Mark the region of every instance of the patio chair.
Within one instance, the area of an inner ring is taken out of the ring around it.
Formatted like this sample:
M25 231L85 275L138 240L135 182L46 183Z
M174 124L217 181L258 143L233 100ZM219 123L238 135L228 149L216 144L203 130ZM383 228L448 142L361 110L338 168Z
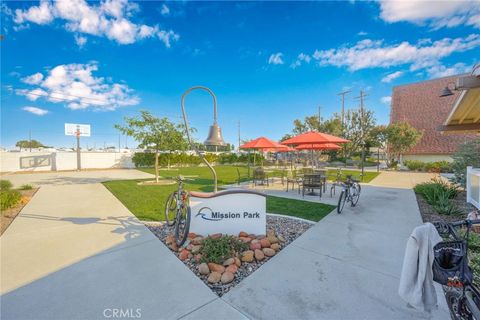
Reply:
M255 169L253 175L253 180L254 186L261 185L265 185L269 186L269 182L268 177L263 168L259 167Z
M242 180L242 176L238 167L236 168L237 172L237 184L240 185ZM244 177L244 178L248 178L246 174Z
M296 183L297 185L299 195L300 193L300 189L303 180L301 176L298 175L296 170L288 170L286 174L286 181L287 185L286 188L286 192L290 191L289 190L289 186L291 183L292 187L291 189L294 190L295 186Z
M319 191L319 196L321 199L322 193L322 189L324 189L323 184L324 184L321 176L319 175L307 175L303 177L302 190L302 197L304 197L305 193L306 190L310 190L313 191L316 189L320 190Z

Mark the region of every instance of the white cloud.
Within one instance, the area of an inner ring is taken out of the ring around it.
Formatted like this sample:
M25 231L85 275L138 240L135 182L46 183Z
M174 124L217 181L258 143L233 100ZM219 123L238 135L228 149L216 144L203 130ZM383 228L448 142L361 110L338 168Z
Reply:
M163 4L160 10L160 13L164 16L168 15L170 14L170 10L168 6L164 4Z
M406 21L418 24L427 24L436 29L444 27L452 27L460 25L469 25L480 29L480 0L446 1L434 1L416 0L402 1L380 0L380 6L381 12L380 17L387 22L392 23L402 21Z
M291 68L295 69L300 66L305 62L306 63L310 63L311 59L311 56L303 53L300 53L297 58L290 66Z
M277 52L279 53L271 54L268 60L268 64L279 65L284 64L283 57L282 59L283 54L281 52Z
M39 73L36 73L29 76L25 77L21 79L23 82L31 85L35 85L40 83L43 79L43 74Z
M26 106L21 109L23 110L33 114L40 116L46 115L50 111L36 107L30 106Z
M381 40L377 40L365 39L356 43L354 46L335 49L323 50L316 50L313 55L320 65L327 66L347 67L352 71L368 68L381 67L389 67L409 64L412 71L433 66L438 64L440 59L449 56L453 53L466 51L480 46L480 34L472 34L464 38L446 38L433 42L429 39L423 39L414 44L405 41L398 44L387 45Z
M356 34L359 36L364 36L368 35L368 33L363 31L361 31Z
M131 44L145 38L156 36L160 40L168 47L175 41L179 39L178 34L171 30L160 30L158 25L151 26L135 23L130 19L139 9L137 4L128 2L128 0L104 0L96 5L90 4L83 0L64 0L52 2L45 0L41 0L39 6L33 6L25 10L17 9L15 12L14 21L18 24L16 28L29 25L27 23L33 23L44 25L52 23L56 20L60 20L64 22L64 27L67 31L74 32L76 42L78 45L77 34L86 34L101 37L105 37L120 44Z
M401 71L398 71L391 73L382 78L381 82L385 83L389 83L401 76L403 75L403 72Z
M92 74L97 71L98 67L96 63L90 63L88 64L70 64L57 66L50 70L42 79L35 88L17 90L17 94L26 96L28 100L35 101L40 98L46 99L53 103L66 103L67 107L74 110L92 108L98 110L114 110L119 107L126 106L135 105L139 103L139 98L132 94L132 90L125 84L113 83L102 77L96 77Z
M392 99L391 96L385 96L381 98L380 101L384 104L390 104Z
M447 67L443 65L436 65L431 67L427 69L427 72L431 79L432 78L437 78L450 76L458 74L467 73L471 71L471 67L463 63L457 63L450 67Z
M81 49L87 42L87 38L82 36L76 35L74 36L75 40L75 42Z

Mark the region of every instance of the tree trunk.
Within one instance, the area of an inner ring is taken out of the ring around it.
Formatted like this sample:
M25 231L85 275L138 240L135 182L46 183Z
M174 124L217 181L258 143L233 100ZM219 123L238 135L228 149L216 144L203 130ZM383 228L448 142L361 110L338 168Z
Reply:
M158 164L159 155L158 150L155 154L155 179L157 184L159 181L159 162Z

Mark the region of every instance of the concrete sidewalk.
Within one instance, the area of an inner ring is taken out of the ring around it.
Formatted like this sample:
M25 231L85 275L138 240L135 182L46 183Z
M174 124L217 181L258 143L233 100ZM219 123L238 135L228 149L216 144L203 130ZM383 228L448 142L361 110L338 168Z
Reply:
M199 309L214 306L219 315L226 314L233 318L245 317L220 299L178 259L101 184L44 185L1 237L1 298L1 319L47 319L51 320L82 319L105 319L116 308L134 315L139 310L142 319L173 319L197 315Z

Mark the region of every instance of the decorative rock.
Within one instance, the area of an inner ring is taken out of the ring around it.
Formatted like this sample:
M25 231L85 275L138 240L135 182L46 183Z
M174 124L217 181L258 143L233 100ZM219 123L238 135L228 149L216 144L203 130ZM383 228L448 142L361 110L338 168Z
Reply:
M264 235L259 235L255 238L259 240L266 238L266 236Z
M239 238L242 242L247 243L251 242L253 240L249 237L239 237Z
M208 282L211 283L217 283L221 280L222 276L220 273L216 272L212 272L207 279Z
M179 259L183 261L187 259L189 257L190 253L188 250L184 249L180 252L179 257Z
M228 272L233 273L231 274L235 274L238 270L238 267L234 264L229 265L226 269L225 272L225 273Z
M193 239L197 237L198 236L194 233L188 233L188 239Z
M269 248L271 245L270 241L268 239L264 238L260 240L261 247L264 248Z
M192 254L197 254L199 251L200 253L201 245L192 245L192 246L191 250Z
M266 235L268 236L266 237L275 236L275 231L271 229L268 229Z
M253 239L257 238L256 237L256 235L254 234L250 234L247 236Z
M264 256L270 257L274 256L276 252L274 252L276 251L270 248L264 248L262 249L264 254L266 255Z
M238 236L241 237L248 237L249 235L245 232L241 231Z
M185 249L191 251L193 247L193 244L190 244L186 246Z
M249 250L242 252L241 261L244 262L253 262L254 256L254 252L250 250Z
M209 266L210 271L214 272L223 273L225 271L225 267L221 265L214 263L208 263L208 268Z
M221 276L221 281L224 285L225 284L232 282L234 278L234 274L226 271Z
M206 263L202 263L198 265L198 270L200 274L204 275L208 275L210 272L208 265Z
M174 242L170 244L169 247L172 251L178 251L178 247L176 243Z
M267 239L271 244L278 243L279 241L277 237L273 236L268 236Z
M261 245L259 242L253 243L253 240L250 244L250 249L252 250L261 249L262 246Z
M203 254L196 254L194 257L194 258L197 263L201 261L202 255Z
M239 267L241 266L241 262L239 258L236 257L235 260L235 264L238 268Z
M175 243L175 236L171 234L167 236L165 242L167 246L173 243Z
M280 245L277 243L275 243L271 245L270 248L276 251L279 251L280 249Z
M235 259L234 258L230 258L226 260L223 264L223 266L227 266L231 265L235 263Z
M285 240L283 236L279 235L277 235L278 240L281 242L285 242Z
M203 238L204 237L198 236L193 239L192 240L192 244L197 245L198 245L202 244L203 240Z
M263 252L261 250L257 249L256 249L254 253L255 257L255 258L257 261L261 261L264 260L265 256Z
M218 233L214 234L208 236L213 239L218 239L222 237L222 234L221 233Z

